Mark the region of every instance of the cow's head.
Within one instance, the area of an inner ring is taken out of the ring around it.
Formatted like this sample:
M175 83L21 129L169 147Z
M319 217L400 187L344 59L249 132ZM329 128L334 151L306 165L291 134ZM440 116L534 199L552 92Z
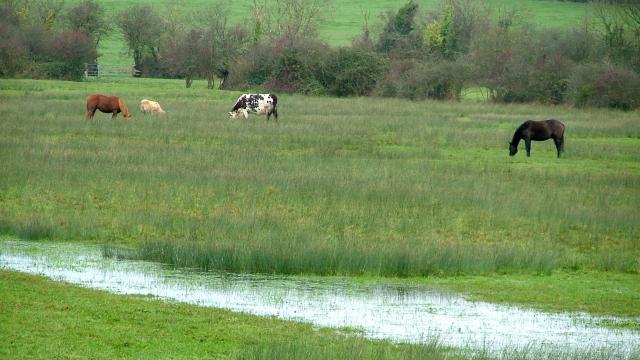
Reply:
M232 111L228 112L228 115L230 119L235 119L237 117L238 113L237 111Z

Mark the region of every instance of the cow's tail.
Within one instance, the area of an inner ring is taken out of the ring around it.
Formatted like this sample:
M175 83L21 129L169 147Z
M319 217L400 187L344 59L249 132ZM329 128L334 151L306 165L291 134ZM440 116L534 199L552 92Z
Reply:
M275 108L277 104L277 96L274 94L270 94L269 96L273 99L273 103L274 107Z

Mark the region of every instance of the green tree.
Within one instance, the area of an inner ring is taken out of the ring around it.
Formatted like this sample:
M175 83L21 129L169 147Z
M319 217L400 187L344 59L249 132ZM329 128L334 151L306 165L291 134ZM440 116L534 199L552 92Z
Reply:
M133 56L136 68L141 69L154 66L158 63L158 58L160 39L165 27L166 21L149 5L134 5L121 12L118 16L117 24L126 41L129 51Z
M600 22L602 31L602 38L608 49L610 58L615 62L630 65L638 72L640 72L640 3L636 0L598 0L593 2L592 6L596 19Z
M259 41L265 36L271 39L284 39L291 44L304 41L305 39L317 37L318 24L332 11L332 2L329 0L272 0L268 2L265 0L260 4L259 0L254 0L254 23L256 27L254 29L254 39Z
M101 38L111 30L110 20L106 15L104 8L99 4L92 0L83 0L83 1L72 7L67 11L64 17L71 30L85 33L94 40L97 47Z
M432 22L426 27L423 36L423 45L429 54L438 56L450 60L468 52L473 38L479 29L485 29L489 27L490 19L489 13L487 9L483 4L476 0L446 0L443 5L439 19Z
M450 7L445 7L441 20L436 20L432 22L425 28L423 36L423 45L426 51L432 54L437 54L442 56L445 58L453 58L456 53L457 48L456 43L455 30L453 24L453 9Z
M204 20L204 24L202 42L199 53L199 59L201 72L208 82L208 88L214 88L214 77L221 78L220 87L223 87L226 80L229 74L231 66L242 53L246 50L247 32L243 26L236 24L235 25L229 24L228 15L228 8L221 3L217 3L209 12L205 13Z
M415 18L418 12L419 5L411 0L396 12L387 14L387 21L377 43L377 50L389 54L394 53L401 57L406 57L410 56L410 51L420 46L419 38L415 33Z

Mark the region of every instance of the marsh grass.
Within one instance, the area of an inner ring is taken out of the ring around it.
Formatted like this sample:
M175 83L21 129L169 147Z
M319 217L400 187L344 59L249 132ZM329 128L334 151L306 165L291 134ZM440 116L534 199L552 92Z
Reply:
M488 349L450 349L439 344L437 340L428 341L424 344L417 345L397 344L380 341L374 342L359 338L325 339L321 337L304 338L300 337L287 342L275 342L263 343L249 347L235 354L232 358L240 360L295 359L374 359L380 360L391 359L472 359L476 360L501 359L517 360L546 359L570 360L605 359L624 359L633 357L612 348L599 348L589 349L587 345L583 351L561 351L551 352L543 346L533 345L520 349L507 349L497 353Z
M192 89L183 89L181 81L144 79L103 79L84 83L0 80L0 162L3 170L0 185L0 231L14 234L23 225L26 239L42 235L57 240L86 240L135 248L135 256L183 266L239 272L341 274L374 274L388 276L409 276L431 274L546 273L559 269L595 269L618 272L638 272L640 252L640 126L637 112L620 112L525 105L497 105L472 102L449 103L360 98L340 99L281 95L278 124L254 116L247 121L231 121L224 116L239 93L207 90L197 81ZM525 119L558 118L567 124L566 154L557 160L552 142L534 142L531 159L522 152L510 159L506 146L515 128ZM124 96L134 117L130 123L98 113L91 124L84 119L84 98L93 91ZM168 113L162 117L141 115L136 104L142 97L159 100Z
M0 224L0 233L15 236L27 240L49 240L54 238L54 227L49 222L34 218L29 218L16 221L12 223L2 222Z
M568 261L576 261L562 256L562 251L555 251L551 248L544 249L532 244L522 246L511 244L495 244L491 245L471 244L439 243L422 244L419 251L409 248L402 249L394 246L359 248L350 248L340 245L333 248L322 248L306 249L292 256L291 249L285 249L270 245L254 245L248 248L214 245L147 241L134 252L109 249L104 252L105 256L117 256L122 253L125 257L146 259L182 267L233 272L279 274L295 274L308 273L322 275L367 275L397 277L436 275L485 274L496 273L528 272L546 275L555 269L568 266Z
M324 359L444 359L489 359L482 356L463 356L460 351L450 350L434 341L421 345L399 345L383 341L374 342L355 337L343 338L315 337L311 338L299 338L286 342L276 342L264 343L249 347L235 355L233 359L242 360L293 359Z

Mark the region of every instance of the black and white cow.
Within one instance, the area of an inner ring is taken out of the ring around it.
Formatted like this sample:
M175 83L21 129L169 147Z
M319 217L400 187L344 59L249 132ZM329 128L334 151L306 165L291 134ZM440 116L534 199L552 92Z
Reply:
M277 97L273 94L243 94L237 100L232 110L228 113L229 117L233 119L240 115L244 116L245 119L248 118L248 114L251 113L258 115L266 115L268 121L271 115L275 116L276 122L278 118L277 107Z

